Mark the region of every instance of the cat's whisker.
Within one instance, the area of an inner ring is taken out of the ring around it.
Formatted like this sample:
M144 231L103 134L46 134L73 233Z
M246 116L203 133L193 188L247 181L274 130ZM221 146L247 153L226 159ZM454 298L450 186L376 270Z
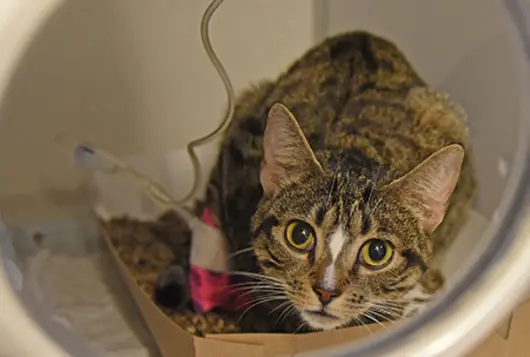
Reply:
M377 303L383 305L390 306L388 307L400 308L402 309L406 307L406 305L413 303L418 303L418 301L414 301L413 299L401 299L403 300L385 301L374 301ZM420 302L423 304L427 304L431 302L429 299L428 301Z
M393 310L386 308L378 306L377 311L379 313L381 313L389 316L393 318L394 319L401 319L403 316L403 312L401 311Z
M386 329L389 329L383 324L376 318L369 313L366 313L363 315L372 321Z
M354 319L357 324L362 326L367 329L370 335L374 334L373 333L372 330L367 326L369 325L364 324L360 318L360 316L356 316L355 319Z
M284 302L278 305L278 306L271 310L271 314L276 311L282 308L290 303L291 302L287 300L287 301Z
M256 299L273 294L279 295L286 296L284 291L280 289L264 289L262 290L258 289L250 292L258 292L261 294L257 296L254 298Z
M252 304L246 309L243 312L240 316L237 323L239 324L246 313L256 306L272 301L283 300L287 298L283 295L280 296L264 297L260 299Z
M297 332L299 331L306 326L307 326L307 323L305 321L301 321L303 322L299 325L298 326L294 331L293 334L299 333Z
M245 292L240 295L243 297L244 297L258 292L262 294L271 293L271 294L274 293L283 294L283 291L279 289L267 288L261 288L259 289L252 289Z
M235 289L232 289L233 292L241 292L252 291L271 290L282 291L282 287L281 286L267 285L263 284L265 285L259 285L241 286Z
M401 311L396 311L388 309L381 305L376 303L368 302L364 304L349 304L345 305L346 310L350 310L362 311L362 315L369 317L366 315L372 314L376 315L389 321L393 321L380 313L381 312L388 315L389 317L397 320L402 318ZM371 308L375 308L381 311L375 311ZM352 312L343 312L343 314L347 314Z
M254 251L253 247L247 247L249 248L242 249L233 253L228 256L228 260L230 260L244 253L245 253L249 252L254 253Z
M285 309L284 310L280 315L278 318L278 322L276 323L281 323L289 314L296 311L296 306L293 304L290 305L290 306Z
M391 313L396 316L401 316L401 315L403 311L403 307L398 307L381 304L374 304L373 307L381 311L385 311Z
M268 276L262 274L249 272L239 271L229 271L231 272L227 272L231 275L238 275L253 278L269 281L275 281L273 282L283 283L279 279Z
M262 296L261 296L255 299L252 299L253 302L257 303L261 302L265 302L277 300L285 300L287 299L285 295L281 294L273 295L273 293Z
M396 308L403 308L403 303L399 303L381 300L382 301L372 300L371 300L367 302L369 303L378 306L386 306Z
M276 320L274 327L276 327L281 320L280 320L286 311L288 311L292 306L290 301L286 301L280 304L275 308L271 311L271 314L279 309L283 309L283 310Z
M387 322L394 323L396 319L397 320L401 319L403 317L400 315L394 314L389 311L383 311L381 310L382 314L378 311L371 311L371 313L378 317L383 319L387 321Z
M366 300L370 303L371 303L392 304L397 305L401 303L408 303L413 302L413 300L409 298L388 298L384 299L376 298L369 298Z
M387 320L390 321L387 317L384 317L384 313L390 316L391 318L396 319L400 319L402 316L401 310L396 310L392 308L390 308L380 304L372 304L372 305L369 310L369 314L370 313L383 317Z
M254 298L256 294L258 291L246 291L240 295L242 298L250 296L250 297ZM260 292L261 296L265 296L267 294L282 293L276 290L266 290L264 291L259 291L259 294Z
M280 287L283 287L283 283L281 283L270 281L251 281L247 282L239 283L235 284L231 284L231 287L238 287L257 286L261 286L268 285Z
M258 287L256 288L264 287L268 287L283 288L285 284L269 281L254 281L250 282L238 284L234 284L230 287L235 287L239 289L251 288Z
M242 290L255 289L270 288L277 289L281 290L283 287L282 285L278 285L263 283L265 284L257 284L244 286L240 286L235 290Z

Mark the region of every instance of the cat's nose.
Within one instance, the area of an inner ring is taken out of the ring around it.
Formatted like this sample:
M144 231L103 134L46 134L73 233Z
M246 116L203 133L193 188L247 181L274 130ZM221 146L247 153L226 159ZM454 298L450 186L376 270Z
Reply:
M316 294L323 305L324 307L328 304L340 294L337 290L328 290L321 288L317 287L313 287L313 289Z

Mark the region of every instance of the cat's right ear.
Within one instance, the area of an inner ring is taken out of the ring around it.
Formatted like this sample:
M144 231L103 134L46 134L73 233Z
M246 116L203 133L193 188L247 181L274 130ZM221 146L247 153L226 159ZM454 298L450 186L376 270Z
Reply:
M270 108L267 123L264 134L263 146L264 154L260 174L260 179L265 195L272 195L286 184L293 181L299 174L312 170L323 170L315 156L301 129L293 115L284 105L277 103Z
M464 151L463 147L457 144L451 144L439 150L426 159L403 177L391 183L389 189L393 191L399 198L404 203L414 212L421 227L428 233L432 233L442 221L450 202L450 198L457 184L464 157Z

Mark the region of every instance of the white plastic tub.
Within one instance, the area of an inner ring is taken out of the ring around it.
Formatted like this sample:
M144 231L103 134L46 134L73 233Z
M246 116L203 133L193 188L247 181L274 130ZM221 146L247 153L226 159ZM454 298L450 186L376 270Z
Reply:
M222 86L204 55L199 38L199 19L208 1L74 0L3 0L0 7L0 213L13 242L14 250L4 234L1 243L3 268L0 272L0 356L147 356L155 347L101 248L78 173L69 166L71 152L65 143L72 138L85 138L119 155L146 152L162 153L183 147L188 140L209 131L221 117L224 100ZM515 253L506 261L511 248L517 247L520 254L528 248L522 237L526 186L519 184L525 173L527 123L530 115L526 21L530 16L530 5L521 0L426 1L338 0L309 2L305 0L264 1L226 0L214 18L212 39L238 90L255 80L276 75L309 46L326 35L345 30L363 28L394 40L412 61L421 75L434 86L447 91L465 106L469 116L480 191L474 217L456 245L454 259L447 272L463 274L485 252L480 263L486 273L494 260L504 268L497 276L495 293L513 291L508 297L471 295L456 284L467 277L455 275L453 300L462 302L458 311L446 299L433 311L428 322L419 318L409 330L420 329L431 336L426 343L421 333L397 345L398 334L375 347L386 356L417 355L426 356L455 355L475 344L517 301L523 293L526 270ZM475 292L492 284L491 275L476 280ZM501 237L505 237L506 250L488 251ZM41 246L34 242L35 231L45 235ZM435 328L449 323L458 334ZM464 322L456 318L455 313L468 314ZM96 332L111 326L104 338ZM109 309L103 318L96 315L103 308ZM183 191L189 182L182 181Z

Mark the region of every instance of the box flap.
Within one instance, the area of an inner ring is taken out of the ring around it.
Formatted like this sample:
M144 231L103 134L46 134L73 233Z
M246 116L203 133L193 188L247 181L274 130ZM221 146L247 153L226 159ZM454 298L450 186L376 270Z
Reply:
M268 357L272 355L265 352L263 346L233 342L229 342L220 340L203 338L194 338L195 346L195 357L213 357L211 356L219 357Z
M530 355L529 333L530 329L530 301L526 301L514 311L510 331L510 335L507 346L507 357L526 357Z
M297 352L304 352L338 345L349 341L358 340L369 337L379 332L383 332L390 328L390 325L380 325L373 324L369 325L358 326L339 330L296 335L290 337L295 345Z
M526 299L511 315L508 321L504 321L499 328L505 329L508 322L508 329L509 333L506 339L499 335L499 329L497 329L486 339L481 343L471 352L466 357L526 357L530 355L530 348L527 335L530 330L530 302Z
M164 314L138 285L135 279L123 262L107 236L103 234L104 238L125 282L141 312L161 352L164 357L207 357L211 356L224 357L291 357L301 352L329 347L349 341L365 338L376 332L384 331L385 327L377 325L361 326L340 330L298 335L284 334L221 334L209 335L205 338L195 338L182 329ZM513 314L500 324L495 331L487 339L468 355L468 357L527 357L529 348L526 335L530 328L530 299L526 298Z
M513 314L510 314L495 330L495 331L498 335L500 337L504 339L508 339L509 337L511 325Z
M510 342L510 341L502 338L495 333L491 335L477 346L476 346L474 350L467 354L466 357L519 357L517 356L509 354L507 348Z
M372 325L368 326L359 326L333 331L319 332L308 334L219 334L206 336L208 339L235 342L258 344L263 344L264 348L264 352L266 356L290 356L298 353L332 346L353 340L368 337L377 332L385 331L385 325Z
M263 349L263 356L268 357L288 357L293 356L297 351L297 344L295 339L296 335L286 334L213 334L207 336L207 339L242 343L249 344L261 345Z
M495 330L498 334L500 336L505 339L508 339L510 334L511 328L511 324L513 319L514 313L511 313L504 321L504 322L499 325ZM520 306L530 303L530 295L526 294L523 298L521 298Z
M148 326L158 346L163 357L195 357L195 351L193 337L168 318L151 300L143 290L139 286L127 267L122 261L106 234L103 234L104 238L125 282L128 287Z

